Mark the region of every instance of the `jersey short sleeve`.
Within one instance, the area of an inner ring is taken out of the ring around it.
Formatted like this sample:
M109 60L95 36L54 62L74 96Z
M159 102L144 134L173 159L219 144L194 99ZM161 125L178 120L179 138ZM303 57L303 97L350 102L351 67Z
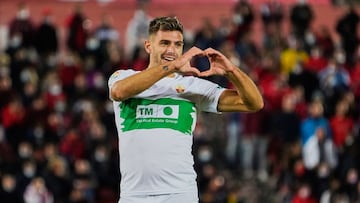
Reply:
M217 84L209 81L197 78L194 78L194 83L192 84L196 86L196 89L200 91L199 93L194 95L199 95L196 103L197 103L199 110L202 111L215 113L219 113L218 109L217 108L220 96L225 89Z
M112 87L114 83L125 78L130 76L138 72L130 69L127 70L118 70L113 73L109 78L108 82L109 94L110 92ZM112 100L111 96L108 97Z

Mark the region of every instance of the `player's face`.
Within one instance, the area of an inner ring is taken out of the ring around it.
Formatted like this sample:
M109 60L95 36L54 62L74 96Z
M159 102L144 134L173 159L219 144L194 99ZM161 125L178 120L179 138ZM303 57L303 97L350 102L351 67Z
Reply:
M183 36L181 32L177 31L158 31L157 33L150 36L148 41L145 42L145 47L146 51L150 54L150 65L153 66L160 65L165 63L169 61L172 61L182 55L184 43L183 40Z

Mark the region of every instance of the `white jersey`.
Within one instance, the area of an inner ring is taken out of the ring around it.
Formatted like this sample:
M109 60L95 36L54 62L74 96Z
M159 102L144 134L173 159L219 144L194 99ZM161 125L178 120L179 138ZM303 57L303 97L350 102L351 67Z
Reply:
M193 191L197 191L196 178L196 174L193 167L194 161L191 153L193 140L192 134L195 127L197 111L217 112L217 106L220 95L225 89L214 83L195 77L176 74L175 77L166 77L160 80L148 89L133 97L121 102L113 101L115 116L115 120L118 132L119 140L120 165L121 179L121 196L146 195L151 195L177 193ZM115 82L125 78L138 72L133 70L118 70L109 78L108 85L110 90Z

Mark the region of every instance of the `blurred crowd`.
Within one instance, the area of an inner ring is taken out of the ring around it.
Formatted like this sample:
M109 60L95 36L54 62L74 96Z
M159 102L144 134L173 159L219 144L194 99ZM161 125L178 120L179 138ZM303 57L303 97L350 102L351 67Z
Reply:
M219 114L201 113L195 130L193 151L198 179L201 203L351 203L360 203L360 139L359 135L360 87L360 52L358 28L360 17L354 5L348 5L333 28L324 26L312 27L312 23L317 15L328 15L314 12L312 5L303 0L293 4L288 10L279 1L271 0L259 5L258 14L250 1L240 0L235 3L228 17L223 17L218 27L208 18L202 19L202 26L185 35L185 49L194 46L204 49L208 47L219 49L254 80L262 92L265 103L264 109L256 113L227 113ZM65 51L60 49L59 28L53 21L51 9L44 9L42 21L38 24L33 23L27 3L21 3L8 26L7 47L0 51L0 198L1 202L24 203L116 203L119 193L119 170L117 137L112 106L108 96L107 79L115 70L132 68L139 71L147 67L148 57L142 46L147 34L148 23L152 18L147 11L150 1L139 0L125 33L119 33L112 25L111 16L104 14L100 24L93 28L80 3L76 5L72 14L63 18L66 23ZM255 21L262 21L262 37L260 45L254 42L252 29ZM224 77L214 77L205 78L231 89L231 85ZM193 62L196 67L203 70L209 65L205 58L196 58ZM285 35L283 29L284 22L289 24L290 32ZM125 41L121 43L120 34L124 35ZM333 39L333 29L339 40Z

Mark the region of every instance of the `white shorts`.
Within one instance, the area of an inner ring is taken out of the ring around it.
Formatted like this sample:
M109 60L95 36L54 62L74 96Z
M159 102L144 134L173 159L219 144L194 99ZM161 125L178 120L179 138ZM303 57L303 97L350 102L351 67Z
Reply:
M199 202L197 194L192 192L193 193L182 193L168 194L154 195L150 195L132 196L120 197L119 203L197 203Z

